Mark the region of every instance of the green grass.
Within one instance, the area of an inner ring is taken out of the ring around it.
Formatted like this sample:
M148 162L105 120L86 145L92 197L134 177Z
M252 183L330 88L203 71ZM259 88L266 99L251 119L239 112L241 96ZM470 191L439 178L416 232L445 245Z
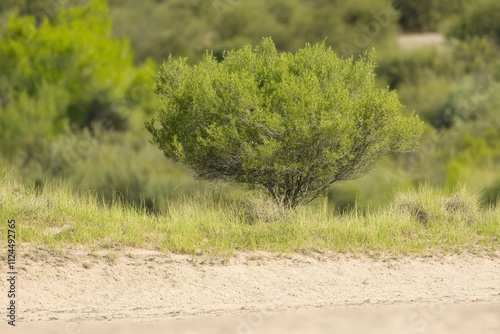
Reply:
M315 204L284 213L264 198L256 196L245 196L238 198L219 192L201 192L181 197L169 203L168 214L151 215L117 201L109 206L92 193L76 194L65 182L47 182L42 191L21 184L3 172L0 176L0 214L2 220L15 219L17 224L17 242L49 246L85 245L102 248L122 248L128 246L180 253L197 254L229 255L236 251L249 251L260 250L287 253L297 252L306 253L326 251L364 253L379 252L412 253L478 251L495 251L500 249L500 207L484 208L479 205L478 196L463 189L447 195L428 187L423 187L417 191L396 194L394 201L366 215L353 210L342 214L331 211L325 202L319 201ZM2 235L6 235L6 222L0 228Z

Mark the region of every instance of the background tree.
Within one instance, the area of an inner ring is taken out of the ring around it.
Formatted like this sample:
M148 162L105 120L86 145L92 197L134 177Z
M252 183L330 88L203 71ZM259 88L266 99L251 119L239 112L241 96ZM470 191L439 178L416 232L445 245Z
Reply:
M278 53L272 39L264 39L260 46L249 46L225 53L223 61L219 62L208 52L198 65L190 66L185 58L170 58L162 65L157 81L157 92L163 100L164 107L159 116L145 125L153 136L153 142L162 150L166 157L183 163L192 168L200 178L210 180L219 179L263 187L281 205L288 208L307 202L323 194L335 182L356 178L365 174L384 156L391 153L412 151L417 147L423 127L417 116L404 117L400 112L403 108L396 93L376 86L374 71L375 65L373 52L357 60L340 58L323 44L309 45L295 53Z
M224 50L236 49L248 44L258 44L263 36L272 36L278 50L294 52L308 42L321 42L327 37L326 44L347 56L360 54L371 47L385 45L396 36L398 29L397 23L399 16L396 10L392 9L389 2L385 0L329 1L319 0L254 0L250 1L202 0L109 0L110 12L114 20L113 29L116 34L130 39L132 48L136 51L139 60L151 57L160 63L170 54L177 56L188 57L191 63L197 62L207 49L214 50L214 55L220 58Z
M401 27L404 31L413 32L438 31L444 20L455 14L459 14L463 12L464 6L467 2L473 2L466 0L442 0L438 1L428 0L394 0L392 2L393 6L399 10L401 14L399 21Z
M480 0L472 3L468 3L463 13L452 18L448 24L447 33L449 37L456 38L460 40L469 41L475 38L485 38L497 45L500 45L500 2L493 0Z
M154 98L151 74L156 66L152 61L138 66L134 66L134 56L126 40L115 39L111 35L111 24L105 3L96 0L83 7L61 9L51 20L45 16L38 25L34 16L21 16L15 12L9 14L4 30L0 34L0 118L0 148L4 156L11 158L18 151L31 152L39 150L39 145L42 140L52 139L72 127L76 129L89 128L101 122L106 128L122 130L126 128L129 118L152 111ZM138 89L145 94L136 98Z

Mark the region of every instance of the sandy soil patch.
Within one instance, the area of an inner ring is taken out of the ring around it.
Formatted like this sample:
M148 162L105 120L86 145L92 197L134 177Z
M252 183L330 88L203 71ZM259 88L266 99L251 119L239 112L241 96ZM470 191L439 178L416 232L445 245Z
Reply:
M322 325L317 329L298 333L322 333L321 328L330 330L336 326L370 324L370 319L400 331L423 332L419 329L461 322L465 314L475 319L476 325L500 330L500 254L478 255L467 254L427 257L376 258L329 254L279 256L271 253L240 254L228 260L170 254L141 250L107 251L69 250L55 254L34 247L21 253L18 260L19 274L19 323L31 332L37 329L42 333L78 333L66 327L75 325L79 333L93 332L120 333L127 331L122 323L140 323L132 326L149 326L148 332L166 332L171 329L173 333L275 333L278 325L287 323L296 329L298 319L312 319ZM241 318L250 327L242 330ZM461 309L455 304L469 305L469 309ZM6 282L2 281L2 290L6 291ZM112 327L102 327L102 323L109 323ZM42 330L40 324L50 326Z

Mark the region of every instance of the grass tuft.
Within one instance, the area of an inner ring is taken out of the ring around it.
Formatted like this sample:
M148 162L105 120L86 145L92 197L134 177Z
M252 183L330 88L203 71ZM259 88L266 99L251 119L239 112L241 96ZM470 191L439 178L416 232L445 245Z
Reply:
M484 215L491 211L486 208L482 208L480 204L480 194L469 192L466 187L458 188L450 194L444 194L439 189L433 188L427 185L422 185L418 191L413 190L397 193L392 205L392 211L394 215L405 215L426 225L430 222L466 223L471 224L484 219Z

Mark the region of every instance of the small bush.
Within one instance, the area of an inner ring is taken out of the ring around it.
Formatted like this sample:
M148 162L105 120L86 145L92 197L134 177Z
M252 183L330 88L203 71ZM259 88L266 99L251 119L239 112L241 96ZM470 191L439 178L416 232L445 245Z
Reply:
M209 52L196 66L189 66L186 59L169 58L162 66L157 81L157 93L164 99L164 107L157 118L146 124L153 137L153 141L168 158L181 162L193 169L201 179L231 181L260 187L266 190L279 205L289 208L306 203L324 194L332 183L362 176L387 154L415 150L424 126L417 116L404 117L401 112L403 108L395 92L377 87L374 71L375 65L374 54L368 54L358 60L340 58L323 44L308 45L294 54L277 52L272 39L264 39L261 45L228 52L220 63Z

